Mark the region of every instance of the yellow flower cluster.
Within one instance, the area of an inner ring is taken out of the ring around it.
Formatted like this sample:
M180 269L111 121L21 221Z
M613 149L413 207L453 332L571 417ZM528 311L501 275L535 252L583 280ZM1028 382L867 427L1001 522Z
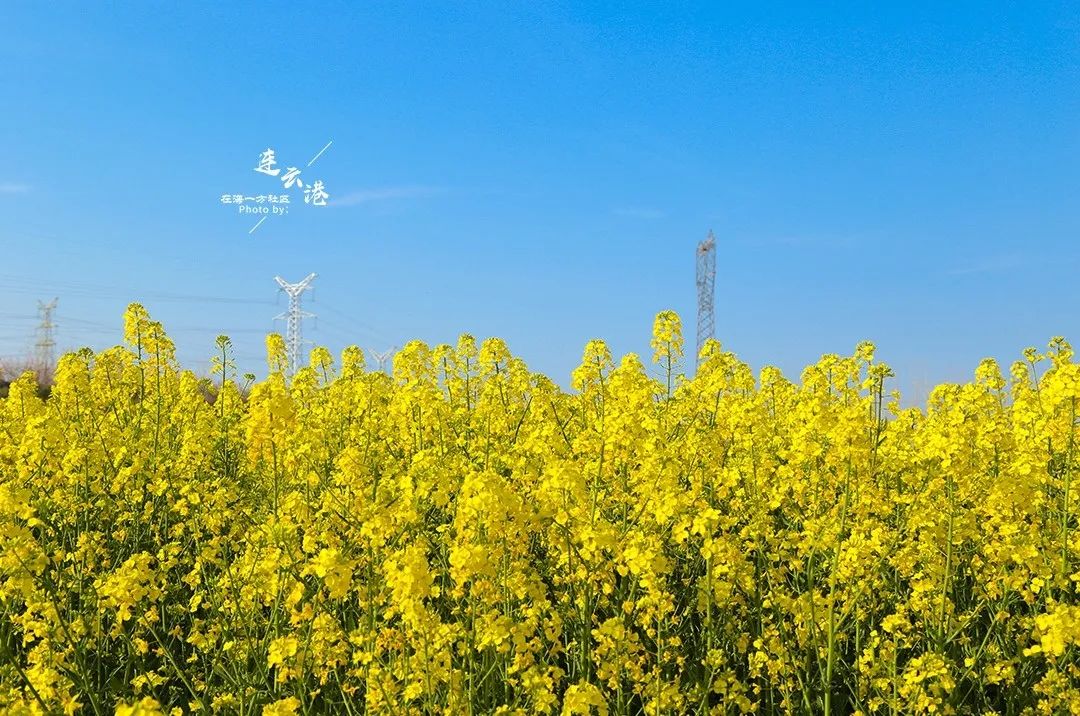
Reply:
M631 354L616 363L603 341L590 341L568 391L529 369L497 339L432 347L413 341L395 357L392 375L366 369L361 350L313 350L309 365L290 377L282 338L269 337L267 379L237 378L228 339L219 338L212 380L181 369L162 326L133 304L125 315L125 345L95 354L87 350L63 356L47 399L26 374L0 400L0 712L19 714L606 714L1048 714L1080 712L1080 546L1076 485L1080 367L1062 338L1024 355L1005 375L987 359L967 384L936 387L924 408L903 408L869 342L849 356L826 355L793 383L773 367L756 373L713 340L705 345L695 377L687 379L680 319L666 311L654 323L652 368Z

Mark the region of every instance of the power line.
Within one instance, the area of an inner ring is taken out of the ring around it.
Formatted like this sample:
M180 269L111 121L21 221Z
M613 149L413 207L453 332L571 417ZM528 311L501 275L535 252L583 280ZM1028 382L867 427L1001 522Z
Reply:
M155 291L148 291L127 287L109 286L79 281L55 281L43 283L18 276L0 274L0 280L5 291L16 293L39 293L43 289L56 293L84 297L129 299L134 295L140 300L163 302L192 302L267 305L271 301L225 296L213 296Z
M377 328L361 320L346 312L324 302L320 302L321 310L329 311L351 325L353 329L367 334L383 342L390 343L390 339Z

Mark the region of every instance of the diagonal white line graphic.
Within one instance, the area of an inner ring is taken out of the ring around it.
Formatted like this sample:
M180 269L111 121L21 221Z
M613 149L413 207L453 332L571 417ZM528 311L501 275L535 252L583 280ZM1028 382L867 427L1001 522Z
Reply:
M308 162L307 166L310 167L332 144L332 140L331 140Z

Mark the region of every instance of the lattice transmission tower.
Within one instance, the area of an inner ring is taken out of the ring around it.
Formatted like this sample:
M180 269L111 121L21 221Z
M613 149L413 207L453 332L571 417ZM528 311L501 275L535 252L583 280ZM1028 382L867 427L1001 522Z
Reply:
M55 354L55 333L56 325L53 320L53 315L59 299L55 298L50 302L38 301L38 312L40 320L37 329L37 336L35 344L35 354L36 370L39 381L44 382L50 377L54 366Z
M716 267L715 244L715 238L711 229L706 239L698 244L696 251L696 280L698 299L697 326L697 340L695 362L695 367L700 361L700 354L705 342L709 339L714 337L715 329L714 302L714 290Z
M385 372L385 368L388 360L394 355L394 347L387 350L382 352L371 350L372 355L374 356L378 364L380 372Z
M312 273L297 283L289 283L280 277L275 277L276 284L289 296L289 305L288 310L275 316L275 320L286 320L286 340L288 355L288 367L290 377L295 374L301 364L302 328L302 322L304 318L314 318L315 314L302 310L301 305L301 298L303 293L310 288L311 283L316 277L316 273Z

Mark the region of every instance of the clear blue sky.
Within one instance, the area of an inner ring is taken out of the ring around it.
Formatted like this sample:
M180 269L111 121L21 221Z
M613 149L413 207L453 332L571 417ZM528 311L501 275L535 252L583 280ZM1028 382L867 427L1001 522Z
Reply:
M380 350L413 338L450 342L461 332L501 336L533 367L565 383L588 338L605 337L617 354L632 350L647 357L652 316L665 307L681 313L692 345L694 317L693 249L711 227L718 237L717 337L754 365L777 364L791 376L825 352L849 352L860 339L873 338L908 390L966 377L984 355L1013 360L1022 348L1061 333L1080 343L1080 160L1080 5L1068 2L962 3L301 3L19 3L0 3L0 355L24 354L32 339L37 299L59 296L60 345L113 345L126 301L140 299L174 333L183 362L203 368L217 332L232 333L243 368L256 369L275 312L275 274L294 280L317 271L310 338L336 349L350 342ZM330 207L293 206L249 235L253 222L217 200L222 193L268 191L275 181L251 171L262 149L301 167L330 140L334 145L302 176L326 182Z

